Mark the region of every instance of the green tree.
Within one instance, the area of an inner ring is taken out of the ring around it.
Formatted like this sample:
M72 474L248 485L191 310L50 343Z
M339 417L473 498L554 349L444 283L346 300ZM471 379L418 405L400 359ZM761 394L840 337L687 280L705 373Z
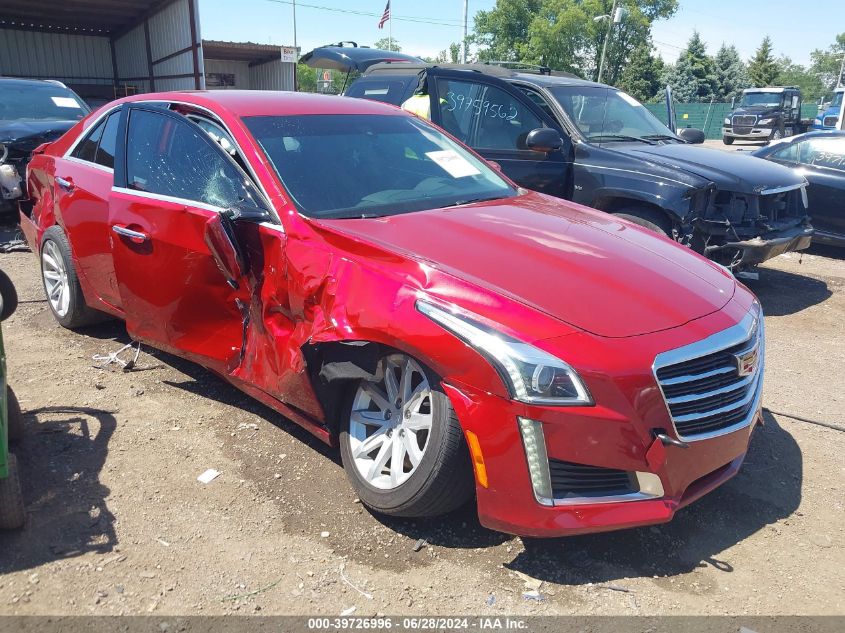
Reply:
M451 43L448 48L443 50L435 57L422 57L426 62L434 64L455 63L460 63L460 56L461 48L459 43Z
M772 42L769 36L766 36L757 50L753 58L749 61L748 68L749 77L754 87L764 87L774 85L780 69L773 55L773 51Z
M498 0L493 10L477 12L472 41L479 47L478 56L481 61L497 60L514 61L546 65L559 70L565 70L586 77L596 77L602 48L609 26L606 18L596 21L596 17L610 15L614 0ZM623 70L639 46L648 44L652 21L673 15L677 8L678 0L629 0L622 5L627 12L620 23L611 25L602 80L613 85L619 81Z
M775 81L776 85L789 86L796 86L800 88L804 102L808 103L816 101L825 95L827 90L821 79L802 65L793 63L789 57L781 56L777 62L779 71Z
M296 73L296 90L302 92L316 92L316 70L302 63L297 63L295 71Z
M652 100L662 87L662 79L664 72L664 64L661 58L654 55L650 45L645 44L640 46L632 53L630 61L621 74L618 86L642 102Z
M708 102L717 95L718 87L718 80L714 60L706 53L706 46L698 32L694 31L684 50L682 50L677 61L668 71L665 76L666 82L672 87L674 96L677 101L685 103L694 102Z
M384 37L374 42L372 47L376 49L387 50L395 52L401 52L402 48L397 39L393 38Z
M743 89L751 86L751 81L749 77L747 68L734 45L727 46L724 42L719 49L714 59L717 82L717 98L725 102L729 102L735 98L739 98Z
M819 78L829 94L838 85L845 83L845 76L840 76L842 60L845 53L845 33L840 33L836 38L836 42L825 50L817 49L811 52L811 60L810 72Z

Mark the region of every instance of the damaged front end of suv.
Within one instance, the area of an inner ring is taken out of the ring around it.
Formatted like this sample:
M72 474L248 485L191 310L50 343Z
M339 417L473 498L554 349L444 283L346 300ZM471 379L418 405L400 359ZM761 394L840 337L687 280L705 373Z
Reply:
M779 187L759 186L749 191L720 190L714 182L689 194L690 211L676 228L676 238L698 252L736 272L749 269L780 254L808 249L814 232L807 211L806 182Z

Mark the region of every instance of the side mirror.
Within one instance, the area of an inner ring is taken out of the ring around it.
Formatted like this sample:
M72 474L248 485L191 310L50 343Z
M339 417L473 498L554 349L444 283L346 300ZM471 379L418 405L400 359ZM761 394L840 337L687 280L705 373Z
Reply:
M559 133L555 130L551 128L538 128L529 132L526 138L525 145L527 149L538 152L547 153L560 150L563 145L563 141Z
M693 144L702 144L705 139L705 135L702 130L694 128L683 128L678 131L679 136L688 143Z
M16 290L11 280L4 271L0 270L0 321L4 320L11 316L16 310L18 303L18 298Z
M732 97L730 108L731 110L735 109L736 97Z
M206 222L204 239L218 267L223 274L228 284L235 289L239 289L239 281L247 271L243 254L238 244L232 219L228 214L216 214Z

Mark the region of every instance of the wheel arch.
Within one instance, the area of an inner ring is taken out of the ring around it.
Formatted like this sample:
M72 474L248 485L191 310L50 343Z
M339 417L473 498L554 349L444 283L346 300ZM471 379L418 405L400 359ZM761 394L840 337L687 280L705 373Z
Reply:
M591 205L597 209L613 214L636 208L643 208L656 213L666 220L668 227L675 230L681 225L681 218L673 211L657 203L653 196L639 192L623 193L606 193L596 198Z

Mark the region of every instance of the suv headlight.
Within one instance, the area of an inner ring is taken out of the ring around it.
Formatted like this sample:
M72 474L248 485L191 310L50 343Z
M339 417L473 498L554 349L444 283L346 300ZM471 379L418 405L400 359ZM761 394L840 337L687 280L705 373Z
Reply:
M760 119L757 123L756 125L760 126L764 126L773 124L774 123L776 119L774 118L767 118L763 119Z
M423 300L417 300L416 309L434 321L488 358L505 383L513 399L528 404L540 404L558 406L592 406L594 402L586 386L575 370L566 363L542 350L490 328L464 315L442 309Z
M731 119L729 118L725 118L724 120L724 124L727 125L731 125Z

